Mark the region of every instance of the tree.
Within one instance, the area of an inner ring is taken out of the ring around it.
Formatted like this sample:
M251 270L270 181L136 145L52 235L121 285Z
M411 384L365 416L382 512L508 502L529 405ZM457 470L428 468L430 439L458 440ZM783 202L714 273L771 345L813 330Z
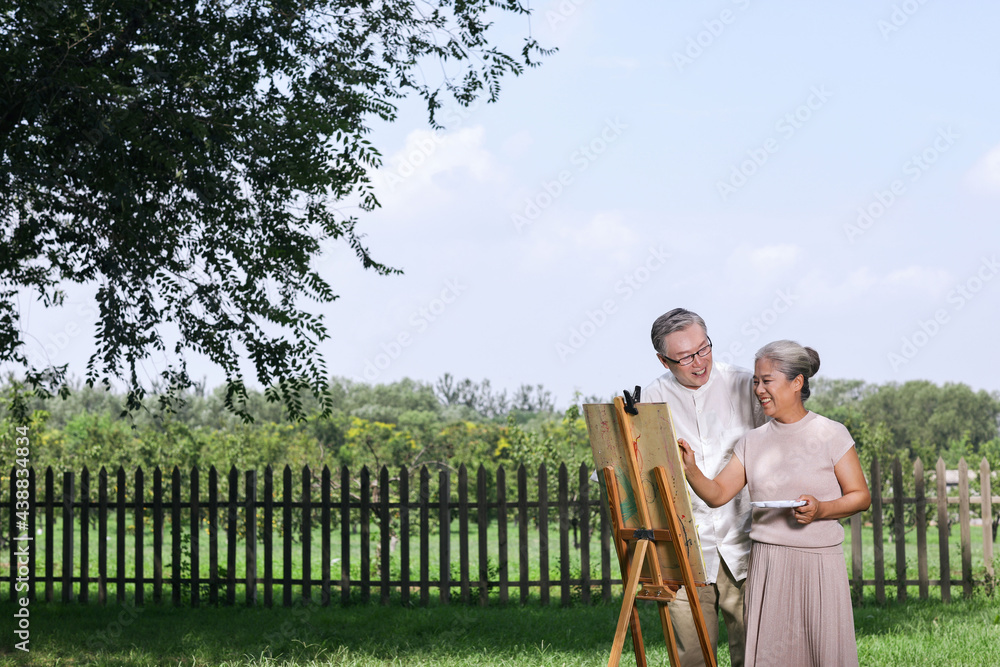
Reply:
M356 228L359 219L340 207L372 211L379 203L368 174L380 164L380 153L366 138L371 120L396 121L398 100L412 93L424 99L432 127L447 94L465 106L481 95L495 102L503 75L519 74L545 52L529 36L516 56L490 44L490 17L529 12L518 0L404 0L392 3L336 0L162 0L85 0L20 2L0 0L0 69L4 72L0 98L0 198L4 251L0 258L0 358L23 370L27 386L43 395L65 386L67 368L32 364L26 359L16 295L30 291L47 307L62 304L64 282L97 285L97 350L87 362L86 384L123 382L128 412L142 407L147 390L140 363L155 354L163 357L158 375L167 405L191 384L184 355L197 351L225 370L227 408L250 420L241 358L248 358L269 400L283 402L292 417L303 416L302 395L316 397L327 411L326 369L316 346L328 336L325 319L308 311L302 301L331 303L337 295L311 265L327 240L348 243L364 267L385 275L399 272L373 259ZM422 64L441 63L441 80L424 80ZM26 416L26 398L14 395L14 416Z

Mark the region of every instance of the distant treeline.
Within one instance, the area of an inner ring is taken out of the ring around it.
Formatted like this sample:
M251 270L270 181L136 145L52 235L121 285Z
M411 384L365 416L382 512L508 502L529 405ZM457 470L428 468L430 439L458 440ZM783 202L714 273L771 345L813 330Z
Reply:
M333 381L333 416L288 423L281 405L266 401L262 393L251 392L249 410L256 420L246 424L226 409L224 389L193 391L175 411L122 414L123 396L96 388L76 387L65 398L35 399L31 426L31 464L38 470L50 465L56 470L135 468L207 467L249 469L283 465L359 469L363 466L415 469L423 464L487 466L548 463L578 466L591 460L589 442L579 406L586 402L608 402L611 397L575 397L574 404L562 412L555 410L553 396L541 385L523 385L511 394L493 389L488 381L457 380L447 373L432 384L407 379L389 384L370 385L341 378ZM877 454L882 461L898 456L909 462L918 456L932 464L940 455L952 467L962 456L971 461L986 456L996 470L1000 465L1000 394L974 390L963 384L936 385L925 380L877 385L860 381L819 378L812 379L813 393L806 407L846 424L856 441L864 463ZM0 461L5 479L15 458L15 425L5 416L0 423Z

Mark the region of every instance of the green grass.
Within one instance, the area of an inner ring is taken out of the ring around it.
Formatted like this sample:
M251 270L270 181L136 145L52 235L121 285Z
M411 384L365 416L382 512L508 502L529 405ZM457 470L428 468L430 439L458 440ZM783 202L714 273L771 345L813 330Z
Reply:
M363 605L323 608L301 604L291 608L256 608L234 607L193 609L151 605L140 608L110 604L106 607L36 603L31 605L31 654L14 650L7 622L0 646L0 665L109 665L138 666L169 665L294 665L304 667L327 665L369 666L374 665L606 665L619 608L617 602L610 604L541 607L538 603L483 608L457 605L410 608ZM862 665L1000 665L1000 600L980 594L946 604L934 600L877 606L870 599L854 613ZM654 604L641 604L640 610L649 664L668 664ZM9 620L16 608L7 601L0 603L0 615ZM720 665L729 665L724 636L720 642ZM621 664L633 664L629 640Z

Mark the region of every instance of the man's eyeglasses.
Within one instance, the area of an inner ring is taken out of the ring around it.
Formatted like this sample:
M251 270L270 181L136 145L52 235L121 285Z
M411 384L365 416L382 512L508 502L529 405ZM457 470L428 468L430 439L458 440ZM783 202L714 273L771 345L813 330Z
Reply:
M671 359L663 355L659 355L667 361L683 366L689 365L693 363L695 356L701 357L705 357L709 355L712 349L712 344L711 339L707 337L708 341L707 345L699 349L696 353L684 356L677 360Z

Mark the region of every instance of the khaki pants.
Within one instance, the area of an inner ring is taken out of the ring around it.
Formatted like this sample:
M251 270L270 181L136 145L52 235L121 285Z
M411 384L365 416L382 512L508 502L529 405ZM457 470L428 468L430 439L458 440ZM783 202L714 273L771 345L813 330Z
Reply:
M727 628L731 665L735 667L743 665L745 648L745 631L743 609L745 579L737 582L721 558L716 583L698 588L699 600L711 642L713 652L717 654L719 619L720 611ZM681 667L692 667L705 665L697 632L688 601L686 588L682 588L675 599L667 604L678 647Z

